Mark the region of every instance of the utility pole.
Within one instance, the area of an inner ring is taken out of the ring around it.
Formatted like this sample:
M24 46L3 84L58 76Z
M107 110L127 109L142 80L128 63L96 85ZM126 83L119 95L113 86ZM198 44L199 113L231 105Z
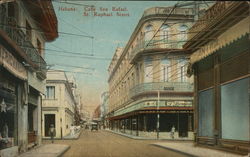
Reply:
M160 124L159 123L160 116L159 112L160 98L160 92L158 89L158 96L157 109L157 139L159 139L159 128Z

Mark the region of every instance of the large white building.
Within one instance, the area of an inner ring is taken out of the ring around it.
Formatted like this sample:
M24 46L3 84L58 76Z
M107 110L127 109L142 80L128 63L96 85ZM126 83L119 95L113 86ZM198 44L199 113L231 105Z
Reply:
M191 8L155 7L145 10L135 29L125 47L117 49L109 66L109 77L108 81L109 85L109 117L110 123L109 127L113 130L120 132L137 136L161 138L171 138L170 135L171 128L176 127L175 131L174 138L186 138L193 139L193 78L188 78L185 76L188 63L189 55L182 47L186 40L187 36L186 32L191 26L194 20L194 10Z
M70 126L74 124L74 120L76 103L73 91L75 87L75 83L69 81L64 71L49 71L47 72L46 89L46 93L44 99L43 97L42 112L42 134L44 138L49 137L48 131L51 124L55 125L56 133L56 137L54 138L62 138L67 135L70 134Z

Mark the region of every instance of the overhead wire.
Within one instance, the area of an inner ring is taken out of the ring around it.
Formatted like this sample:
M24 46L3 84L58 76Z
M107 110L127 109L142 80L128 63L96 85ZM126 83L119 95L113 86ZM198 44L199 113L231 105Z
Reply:
M70 71L57 69L49 69L52 70L57 71L68 72L72 73L83 74L92 75L92 73L78 72Z

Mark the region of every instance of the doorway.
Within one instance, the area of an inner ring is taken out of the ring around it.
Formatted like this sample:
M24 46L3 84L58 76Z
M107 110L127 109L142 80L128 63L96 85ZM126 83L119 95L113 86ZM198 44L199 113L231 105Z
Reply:
M56 127L55 124L55 114L45 114L45 128L44 126L45 131L43 132L45 132L45 136L48 137L49 135L49 129L51 124L55 125L53 126Z
M188 137L188 114L184 113L179 113L179 137Z

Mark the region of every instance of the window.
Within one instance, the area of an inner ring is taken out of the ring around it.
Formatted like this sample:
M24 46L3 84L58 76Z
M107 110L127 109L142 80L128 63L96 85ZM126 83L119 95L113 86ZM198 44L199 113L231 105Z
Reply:
M160 68L161 74L161 81L164 82L168 82L170 80L171 74L171 64L169 59L165 58L161 60L161 68L160 66L161 70Z
M10 17L8 20L8 24L14 26L16 26L18 21L18 11L17 4L14 2L9 2L8 5L8 17Z
M53 86L47 86L46 89L46 99L55 99L55 87Z
M148 25L147 27L146 25L145 32L145 41L148 41L152 39L153 35L153 26L152 25Z
M37 38L37 48L40 55L42 54L42 48L41 43Z
M179 36L178 37L180 38L177 38L181 41L186 41L187 39L187 32L186 32L188 28L186 25L181 25L179 28Z
M214 96L213 98L214 93L213 89L207 89L209 90L199 92L198 95L198 109L199 115L198 120L199 122L198 135L201 136L213 137L214 123Z
M225 139L241 140L245 141L249 140L250 136L249 130L250 124L249 115L250 115L249 98L249 85L250 77L232 82L222 85L221 86L221 116L222 138ZM230 116L230 120L228 119Z
M29 40L33 39L31 38L32 36L32 31L31 33L32 29L28 21L26 21L26 36L28 40Z
M146 59L145 57L144 68L144 81L145 83L150 82L154 81L153 80L153 73L152 75L153 71L152 58L151 57L147 57Z
M170 37L170 29L169 25L165 24L163 25L162 25L160 33L162 33L160 35L160 39L164 41L169 41Z
M187 60L185 59L180 59L179 61L178 59L177 72L177 81L180 82L186 82L187 80L186 72L187 70Z

